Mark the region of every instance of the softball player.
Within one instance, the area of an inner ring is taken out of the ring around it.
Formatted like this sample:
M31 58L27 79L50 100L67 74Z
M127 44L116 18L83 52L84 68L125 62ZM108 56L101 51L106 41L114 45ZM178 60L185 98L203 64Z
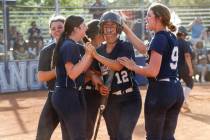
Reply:
M134 52L132 45L128 42L123 41L119 39L120 34L122 30L122 21L121 17L117 14L113 12L107 12L102 15L100 22L100 30L104 37L106 43L101 45L97 50L92 52L93 57L99 62L95 64L95 69L101 72L104 81L106 80L109 70L111 69L115 72L111 87L111 89L106 108L103 115L105 120L109 136L111 140L131 140L133 131L135 127L140 114L141 108L141 98L137 84L134 79L134 73L129 70L121 65L120 63L116 61L117 58L124 56L130 59L135 59Z
M52 105L51 100L52 93L54 92L55 76L55 69L52 69L51 66L51 60L53 52L53 51L60 36L64 29L64 24L65 18L61 16L53 16L49 21L49 27L50 33L53 38L56 41L45 47L41 50L39 60L38 73L37 77L39 81L43 82L47 82L48 90L49 88L49 93L46 101L40 116L37 133L36 140L50 140L50 138L54 130L58 124L58 117Z
M93 135L94 130L94 126L96 121L98 109L100 105L100 103L101 93L100 95L97 89L96 91L96 87L91 83L93 82L90 81L86 83L84 87L84 91L87 105L87 131L86 129L87 135L87 139L90 140L92 140L91 139ZM104 40L102 35L99 32L99 20L93 20L88 23L88 28L86 32L87 37L91 39L91 43L94 47L98 48Z
M149 55L148 65L144 66L145 67L136 65L134 61L129 59L125 57L117 59L123 65L135 72L142 75L147 76L149 80L149 84L145 102L145 118L146 140L175 140L174 135L179 113L184 100L183 90L181 85L178 79L177 73L178 53L178 49L176 37L169 31L167 31L167 28L171 30L171 31L175 31L175 27L170 21L170 13L168 8L164 5L157 3L158 4L153 4L149 7L148 12L146 18L146 28L152 31L155 33L149 45L148 55ZM139 46L139 50L144 46L141 41Z
M184 96L185 98L183 106L183 111L190 111L190 109L187 102L187 98L189 97L189 94L193 87L193 80L192 78L193 74L192 57L191 59L192 50L190 46L190 43L185 40L187 35L187 31L185 27L181 26L178 29L177 38L178 38L179 56L178 67L179 79L181 79L185 82L186 86L183 86Z
M80 45L77 42L81 40L85 35L87 28L82 17L78 16L70 16L65 20L64 30L56 46L54 55L53 60L56 67L56 76L57 74L55 91L52 97L52 102L55 109L59 117L60 125L61 123L62 134L63 140L86 140L86 105L83 92L82 91L82 87L84 84L84 73L89 66L92 59L91 54L93 47L90 43L86 43L85 49L85 53L83 57L81 57Z

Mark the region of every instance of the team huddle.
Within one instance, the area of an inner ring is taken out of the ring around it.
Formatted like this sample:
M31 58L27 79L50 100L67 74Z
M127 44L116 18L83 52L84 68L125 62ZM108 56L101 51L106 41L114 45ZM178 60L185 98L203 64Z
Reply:
M38 73L38 77L39 81L47 82L49 92L48 97L41 114L38 126L36 140L49 140L58 123L61 124L62 140L92 140L94 133L94 128L96 121L98 111L102 99L107 96L106 103L103 114L110 140L131 140L133 132L139 118L142 107L141 95L135 79L135 74L139 74L147 77L149 82L144 108L146 140L175 140L174 135L180 110L184 100L184 96L182 87L178 78L178 56L179 51L176 37L170 32L174 32L176 28L170 21L170 11L165 5L159 4L153 4L149 7L146 18L146 29L155 32L148 46L144 45L143 41L139 39L125 23L120 15L114 12L109 11L104 13L99 20L92 20L86 25L82 17L73 15L66 18L60 16L56 16L50 19L49 23L50 33L55 42L45 47L40 53ZM134 46L142 55L147 53L149 57L146 66L138 66L135 62ZM121 31L125 33L128 41L120 40ZM110 71L114 72L113 78L110 79L109 75ZM105 84L108 78L110 85ZM83 40L87 36L90 40Z

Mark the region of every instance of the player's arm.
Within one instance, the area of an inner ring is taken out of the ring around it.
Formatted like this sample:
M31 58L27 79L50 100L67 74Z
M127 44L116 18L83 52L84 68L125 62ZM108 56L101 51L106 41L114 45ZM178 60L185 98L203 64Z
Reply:
M159 73L162 59L162 55L160 54L155 51L151 51L151 57L148 65L144 66L138 66L134 61L129 59L126 57L124 57L118 58L118 61L123 65L129 69L133 71L138 74L148 77L156 77L158 74Z
M184 56L189 70L189 76L193 76L193 68L192 64L191 57L190 53L185 53Z
M38 81L42 82L46 82L55 78L56 76L56 74L55 69L50 69L51 59L50 59L52 55L52 52L48 49L43 49L42 51L41 49L39 60L38 68L38 72L37 77Z
M49 71L38 71L37 77L40 82L45 82L53 79L57 76L56 75L55 69L53 69Z
M98 61L104 65L108 67L114 71L119 71L123 68L123 64L122 66L118 61L111 59L105 57L99 54L95 51L93 53L94 58Z
M147 50L147 48L143 41L138 38L128 26L124 23L123 24L123 31L124 31L126 35L129 40L138 51L143 54L146 54Z
M75 65L71 62L69 61L65 63L65 68L67 72L67 75L73 80L75 80L79 75L87 70L91 64L92 60L92 56L91 51L92 53L93 49L96 49L91 45L92 44L88 42L87 44L86 42L86 48L85 46L86 51L84 55L81 60L82 61L80 61L76 64Z

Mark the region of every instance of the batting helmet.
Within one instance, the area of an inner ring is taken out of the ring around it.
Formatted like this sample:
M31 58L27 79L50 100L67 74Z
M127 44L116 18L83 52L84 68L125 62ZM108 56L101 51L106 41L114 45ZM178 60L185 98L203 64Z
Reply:
M178 33L182 33L186 35L188 35L187 30L184 26L180 26L178 29Z
M100 26L100 32L103 33L103 24L106 22L113 22L117 24L117 33L121 34L120 33L122 32L123 28L123 21L121 17L116 13L111 11L107 11L109 12L106 12L101 16L99 24Z

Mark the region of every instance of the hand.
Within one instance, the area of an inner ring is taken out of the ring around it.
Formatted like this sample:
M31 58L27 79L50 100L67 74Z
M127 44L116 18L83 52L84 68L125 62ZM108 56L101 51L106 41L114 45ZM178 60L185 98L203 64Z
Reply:
M103 85L103 82L101 78L99 78L101 77L95 74L92 74L91 76L91 80L94 85L95 85L96 89L100 90L99 89L99 87Z
M102 85L99 87L99 91L101 95L105 96L109 94L110 92L108 87L104 85Z
M135 67L136 67L136 63L132 60L127 58L128 57L119 57L121 58L117 58L117 61L124 66L129 69L133 71L134 71Z
M96 51L94 46L89 42L88 41L85 45L85 49L86 53L92 55L92 53Z

